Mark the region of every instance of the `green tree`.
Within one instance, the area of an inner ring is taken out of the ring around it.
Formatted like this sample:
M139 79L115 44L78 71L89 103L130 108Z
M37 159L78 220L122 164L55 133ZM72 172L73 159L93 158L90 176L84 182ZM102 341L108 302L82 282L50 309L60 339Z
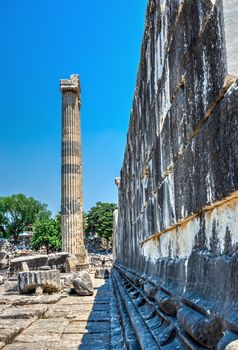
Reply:
M26 230L38 220L50 218L51 214L47 209L47 205L40 202L31 197L27 197L23 194L11 195L13 196L0 197L0 233L3 238L13 237L15 242L17 242L20 233Z
M31 243L33 249L37 250L44 246L46 248L47 254L51 251L57 251L61 250L62 242L61 230L60 219L60 215L57 215L55 219L47 219L35 222L33 229L33 235Z
M95 207L91 208L91 210L87 213L86 217L87 221L86 233L97 233L100 237L104 238L108 241L112 238L113 230L113 213L114 211L117 207L117 205L113 203L107 203L97 202Z

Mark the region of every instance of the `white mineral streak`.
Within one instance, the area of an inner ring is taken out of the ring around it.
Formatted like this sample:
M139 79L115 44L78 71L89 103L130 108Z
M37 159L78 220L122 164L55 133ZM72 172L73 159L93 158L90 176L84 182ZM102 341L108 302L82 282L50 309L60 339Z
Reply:
M163 216L163 223L164 227L168 227L170 225L174 223L173 217L174 219L175 217L175 210L174 191L174 183L173 174L169 174L164 180L164 188L165 188L163 192L163 206L162 210Z
M183 291L184 294L186 291L187 282L188 268L188 260L186 257L184 268L185 266L185 281Z
M208 103L208 98L207 100L208 95L209 83L210 80L209 69L207 69L208 65L207 60L207 56L205 51L203 50L202 56L203 62L203 80L202 78L203 84L203 102L205 111L209 108Z
M158 249L160 248L159 244L157 244L156 240L150 240L152 241L148 241L148 243L143 245L142 250L142 252L143 256L144 256L153 263L157 262L156 261L159 257L159 253Z
M200 232L201 226L200 216L196 216L191 218L191 219L171 230L164 233L157 237L154 237L146 241L141 244L141 252L144 257L152 262L156 262L156 260L162 257L170 257L174 258L178 257L183 258L188 258L193 250L196 236ZM231 243L234 247L238 242L238 197L235 197L222 204L216 206L204 213L205 221L205 225L204 230L206 234L207 245L209 249L214 233L214 229L215 227L216 236L220 249L220 253L223 253L225 248L225 239L227 231L229 231L231 238Z
M213 225L215 225L216 232L219 243L221 248L221 252L224 252L224 246L226 233L228 228L232 240L231 244L234 245L238 242L238 199L234 199L228 202L227 202L222 205L215 208L205 216L205 223L207 232L208 244L209 246L213 233Z
M212 177L210 173L208 173L206 177L206 181L207 193L207 201L208 203L212 203L213 199L213 194L214 182Z
M146 50L146 54L147 70L147 83L149 84L151 80L151 57L150 59L151 55L151 40L148 40L148 45ZM151 94L152 93L148 94L151 95Z
M158 36L157 43L157 50L156 65L157 79L159 80L161 79L164 67L165 57L167 50L167 28L168 24L167 21L167 17L168 16L164 15L165 10L165 6L166 0L162 0L160 4L161 8L161 30Z
M172 172L168 177L168 186L170 202L171 212L172 219L171 222L174 223L176 222L175 202L175 198L174 183L174 176Z
M171 107L170 96L170 92L169 69L168 59L167 58L165 64L166 66L165 71L166 69L166 73L164 76L164 86L163 90L161 94L161 107L160 126L160 134L162 130L164 125L165 119Z

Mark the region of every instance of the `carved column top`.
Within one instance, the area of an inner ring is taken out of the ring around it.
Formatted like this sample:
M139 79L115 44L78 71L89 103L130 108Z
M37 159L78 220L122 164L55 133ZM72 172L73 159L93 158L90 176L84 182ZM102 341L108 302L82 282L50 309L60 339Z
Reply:
M120 187L121 178L120 177L116 177L115 179L115 183L117 187Z
M66 92L67 91L73 91L79 94L80 96L80 86L79 75L77 74L72 74L69 79L61 79L60 82L60 88L62 93Z

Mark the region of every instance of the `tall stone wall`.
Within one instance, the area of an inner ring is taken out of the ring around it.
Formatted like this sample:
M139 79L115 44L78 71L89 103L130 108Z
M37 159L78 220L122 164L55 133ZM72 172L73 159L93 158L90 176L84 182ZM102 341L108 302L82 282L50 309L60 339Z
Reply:
M223 349L230 340L238 337L237 301L238 257L238 82L238 64L237 21L238 2L230 0L193 0L150 0L148 4L145 30L141 52L141 58L132 108L119 189L119 211L114 241L115 269L148 294L148 285L156 292L163 290L173 306L174 324L179 324L178 334L185 334L195 346ZM204 327L200 333L196 332L201 314L206 318L214 336ZM164 310L159 297L157 303Z

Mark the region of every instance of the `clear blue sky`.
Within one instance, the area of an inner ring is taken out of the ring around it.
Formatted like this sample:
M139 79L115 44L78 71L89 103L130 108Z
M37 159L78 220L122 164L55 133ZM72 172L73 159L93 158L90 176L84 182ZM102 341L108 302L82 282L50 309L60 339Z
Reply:
M60 159L61 115L61 95L59 89L59 78L68 78L71 73L80 74L82 93L82 108L81 113L82 125L84 209L88 210L97 201L117 202L117 190L114 184L114 178L118 176L121 168L131 107L139 61L141 44L144 27L146 0L21 0L0 1L0 20L1 46L0 65L1 73L0 96L1 103L0 114L0 126L1 130L0 145L0 196L21 193L34 197L48 204L51 211L55 214L60 208Z

